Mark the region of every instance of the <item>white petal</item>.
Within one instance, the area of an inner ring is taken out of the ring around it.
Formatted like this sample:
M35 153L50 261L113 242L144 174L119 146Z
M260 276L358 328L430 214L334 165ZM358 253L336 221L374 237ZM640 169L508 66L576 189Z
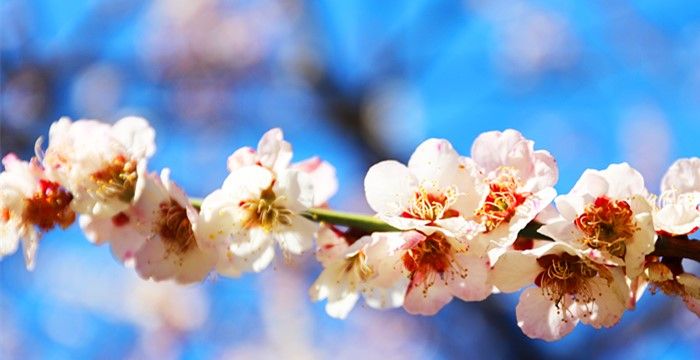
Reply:
M310 249L313 243L313 235L319 226L304 217L294 215L292 225L280 231L276 231L274 235L280 246L280 248L292 254L298 255Z
M589 281L590 290L595 294L595 302L588 304L583 304L579 305L579 313L589 315L587 316L579 316L581 321L598 329L602 327L611 327L618 323L626 309L627 299L621 299L616 289L610 287L618 285L614 282L610 286L605 279L599 278L594 278Z
M605 170L600 171L600 174L605 177L609 185L607 195L614 199L625 199L637 195L646 195L648 191L646 190L643 177L639 172L626 163L622 163L620 164L612 164Z
M625 263L627 276L631 278L635 278L643 272L645 256L653 252L657 236L653 226L651 213L640 214L635 216L635 220L639 230L636 231L631 241L626 244Z
M129 152L133 156L138 159L152 156L155 151L155 131L145 119L140 117L131 116L120 119L112 126L114 136Z
M499 258L490 274L490 282L501 291L507 293L514 292L533 283L538 275L543 270L538 264L535 256L526 254L518 251L508 251Z
M472 256L463 254L456 254L453 260L458 267L466 270L466 277L462 278L457 275L452 276L448 275L448 285L453 295L465 301L479 301L488 297L492 291L492 286L489 281L489 273L490 267L488 259L476 256Z
M258 198L261 191L270 187L274 178L273 174L266 168L258 166L246 166L230 173L225 180L222 186L222 190L224 190L230 194L236 195L236 199L245 199Z
M699 192L700 190L700 158L695 157L691 158L679 159L669 168L662 181L662 192L673 190L680 193Z
M400 215L405 209L409 203L410 198L413 196L416 185L415 179L409 171L407 167L395 161L383 161L376 164L369 169L364 181L365 194L368 203L373 210L381 214L392 215Z
M450 290L438 274L432 273L427 276L418 272L413 275L411 283L408 287L404 301L404 307L408 313L424 315L434 315L443 307L452 300L453 296ZM426 287L427 282L429 285Z
M408 168L422 186L430 190L439 190L457 184L457 177L460 164L460 157L449 142L443 139L433 139L427 140L420 144L410 158L408 164Z
M526 289L521 295L519 303L516 307L516 316L518 321L518 325L527 336L531 338L549 341L557 340L570 333L578 322L578 319L571 316L571 309L564 304L570 302L565 300L558 308L548 299L543 294L541 289L536 287Z
M338 299L334 300L328 300L325 309L328 315L335 318L341 319L345 319L357 302L359 298L359 294L355 292L356 293L347 293Z

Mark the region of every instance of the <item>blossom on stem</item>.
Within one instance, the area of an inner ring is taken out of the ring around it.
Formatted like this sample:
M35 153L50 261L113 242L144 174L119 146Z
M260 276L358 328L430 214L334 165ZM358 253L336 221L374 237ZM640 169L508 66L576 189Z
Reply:
M68 189L74 196L72 207L77 212L100 217L111 217L126 209L137 200L143 189L144 184L143 177L146 171L146 161L155 151L154 139L155 133L146 120L138 117L126 117L111 125L94 120L80 120L73 122L65 117L52 124L49 133L49 143L42 160L48 177Z
M369 307L381 309L398 307L402 305L408 282L396 269L393 265L400 260L395 255L395 243L402 240L400 233L379 233L363 236L358 239L346 233L342 233L330 226L322 225L317 235L317 250L316 255L324 269L309 290L310 297L313 301L328 300L324 310L332 317L344 319L357 302L361 293Z
M169 169L164 169L161 173L161 177L150 176L146 177L147 182L143 197L139 202L136 208L131 210L129 214L138 218L135 225L143 237L143 243L133 255L135 269L142 278L160 280L172 279L180 283L189 283L201 281L212 271L216 260L216 254L211 251L197 234L195 230L199 219L196 209L191 205L185 193L173 182L169 178ZM112 238L112 246L123 239Z
M656 230L673 236L687 235L696 231L700 228L700 158L678 159L668 170L662 180L660 203L654 214L654 221Z
M472 243L473 236L482 228L470 218L482 205L488 191L472 161L459 156L448 141L440 139L429 139L421 144L412 155L407 166L394 161L383 161L370 168L365 179L365 192L368 203L381 219L400 230L404 230L404 242L397 251L401 260L397 265L410 281L403 306L408 312L427 315L434 314L456 296L467 301L483 300L491 293L491 287L486 281L489 264L482 249Z
M621 268L603 265L590 260L587 253L562 242L551 242L531 250L506 252L499 259L490 274L495 287L504 292L514 292L533 283L537 286L528 288L521 294L516 310L518 325L528 337L551 341L557 340L571 332L579 321L597 328L613 326L619 321L626 308L630 293Z
M652 217L652 206L641 174L627 164L611 164L605 171L586 170L569 194L558 196L555 201L561 217L543 226L539 232L552 238L569 243L579 248L596 250L590 254L602 262L624 265L626 274L629 278L633 279L642 273L646 254L653 252L656 239Z
M110 217L99 217L91 215L80 215L79 221L81 228L86 236L93 244L98 245L109 243L113 254L118 260L128 265L133 265L134 257L136 253L143 245L152 232L153 216L157 213L164 196L164 186L159 175L155 173L148 173L143 175L143 189L142 194L136 202L126 209ZM162 173L167 176L166 172Z
M418 230L428 235L438 230L451 235L465 235L471 233L478 225L469 219L481 207L488 192L473 162L469 159L460 157L449 142L443 139L429 139L418 146L406 166L396 161L390 160L379 162L369 169L364 182L366 199L372 209L377 212L377 216L399 230Z
M488 297L492 291L492 286L488 280L488 274L490 267L488 258L469 250L467 238L458 238L446 235L440 230L427 235L417 231L409 231L404 233L405 242L397 251L400 258L399 268L409 280L403 307L411 314L431 315L435 314L455 297L459 298L465 301L480 301Z
M471 152L473 161L484 171L489 190L486 200L476 213L477 218L486 228L479 240L485 243L489 250L489 257L493 263L517 239L518 233L552 202L557 193L553 187L558 179L558 170L555 159L545 150L534 150L534 142L525 138L516 130L509 129L502 132L496 131L483 133L474 141Z
M17 250L20 240L23 244L25 262L28 270L32 270L35 265L35 256L41 234L50 230L57 226L65 229L75 221L75 215L70 206L74 196L57 183L48 180L40 163L34 158L29 162L19 160L14 154L8 154L2 160L4 170L0 175L0 258L13 253Z
M260 272L268 266L274 257L274 242L278 243L284 253L298 255L311 248L313 235L317 228L316 224L303 217L302 213L313 204L313 186L308 176L304 173L290 169L283 169L276 173L263 166L253 165L236 169L227 177L221 188L208 195L202 202L198 233L209 246L219 252L218 272L227 276L237 276L246 271Z
M653 261L647 265L641 278L643 283L639 285L642 290L648 285L653 293L660 291L669 296L677 296L682 299L690 311L700 317L700 278L692 274L684 272L679 260L676 264L663 261ZM636 294L638 299L642 295L641 291Z
M313 206L320 206L324 204L337 192L338 186L335 169L330 163L322 160L318 157L314 157L292 164L292 147L290 143L284 140L282 129L274 128L265 133L258 143L257 150L250 147L242 147L229 156L227 163L228 169L231 173L242 167L256 165L264 167L276 174L291 168L309 174L314 189Z

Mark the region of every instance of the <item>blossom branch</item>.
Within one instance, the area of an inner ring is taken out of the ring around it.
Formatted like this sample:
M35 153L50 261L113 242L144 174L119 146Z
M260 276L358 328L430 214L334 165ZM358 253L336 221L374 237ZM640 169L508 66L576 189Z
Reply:
M302 215L312 221L344 226L369 232L384 232L401 231L383 221L373 216L331 210L320 208L311 208ZM660 235L655 245L655 250L651 255L684 258L700 262L700 241L683 237L673 237ZM555 241L553 239L538 232L538 230L543 225L533 221L519 232L519 238L525 239ZM195 207L202 202L195 199L192 202Z

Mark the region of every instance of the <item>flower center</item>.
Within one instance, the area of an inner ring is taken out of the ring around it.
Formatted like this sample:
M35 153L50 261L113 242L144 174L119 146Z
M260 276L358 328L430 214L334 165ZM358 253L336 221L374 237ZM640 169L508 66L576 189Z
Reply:
M509 222L515 214L517 208L525 202L526 198L526 194L522 194L517 192L519 185L518 177L513 172L504 168L497 179L489 184L489 193L483 206L476 212L476 216L479 217L486 228L486 232L492 231L500 226L501 224Z
M22 217L25 221L35 225L43 231L48 231L57 225L64 229L73 223L76 216L70 207L73 196L57 183L45 180L40 180L40 191L36 192L31 198L25 199L26 203ZM2 218L9 221L10 215L9 210L4 208Z
M626 201L618 200L611 200L606 197L599 197L585 208L584 213L577 217L574 222L576 226L585 236L580 241L589 248L606 250L611 254L618 257L624 257L626 252L626 240L632 238L637 228L630 205Z
M575 296L576 300L583 303L587 303L593 300L593 295L588 286L588 280L596 276L598 271L584 262L584 260L579 257L565 253L558 255L546 255L537 259L538 264L544 269L536 278L535 284L542 289L544 295L558 306L566 294Z
M350 258L346 259L345 267L344 269L345 273L352 273L357 278L364 282L371 278L375 271L367 264L366 256L362 250L356 254Z
M269 233L275 226L279 224L287 226L292 224L292 211L277 202L284 198L275 195L271 188L261 191L260 198L241 201L239 206L248 212L247 218L244 224L245 229L259 226Z
M122 155L118 155L104 168L92 174L92 180L96 182L98 186L96 193L101 199L118 199L123 202L128 203L133 199L137 180L137 165L135 160L128 160Z
M191 248L196 245L196 241L190 220L187 216L187 211L176 200L172 199L162 202L159 206L159 216L156 222L156 232L161 238L165 246L168 253L182 254L186 252Z
M410 201L408 209L402 213L402 217L409 218L427 220L433 221L444 218L454 217L460 215L457 211L449 208L455 203L457 196L457 192L456 188L452 187L447 188L444 192L437 193L428 192L425 188L421 187L414 194Z
M451 254L453 250L451 245L443 234L439 232L435 232L409 250L403 255L402 260L405 268L411 273L419 272L426 274L434 272L441 275L449 270L463 277L466 277L466 269L456 269Z

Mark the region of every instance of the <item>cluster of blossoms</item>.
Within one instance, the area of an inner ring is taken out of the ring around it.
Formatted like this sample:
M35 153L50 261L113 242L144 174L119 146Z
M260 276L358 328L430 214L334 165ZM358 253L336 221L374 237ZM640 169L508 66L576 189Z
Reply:
M155 133L146 120L130 116L111 125L92 120L71 121L65 117L51 126L47 148L37 141L37 156L26 163L9 154L2 160L5 168L0 177L0 257L16 252L21 238L27 266L31 270L41 234L57 226L65 228L78 219L86 237L96 244L110 243L114 257L146 279L176 281L182 284L200 282L212 273L232 277L268 268L278 248L287 259L313 249L324 269L308 291L313 301L326 300L326 312L333 317L345 318L362 295L367 305L377 309L403 307L411 314L433 315L455 297L465 301L481 301L495 293L522 291L516 310L518 324L527 336L553 341L567 335L579 321L597 328L616 325L626 310L633 308L647 288L683 298L689 309L700 316L700 278L684 271L680 258L655 255L655 244L660 237L683 239L700 228L700 158L678 160L664 177L660 196L651 195L641 175L627 164L614 164L603 170L587 170L569 193L558 197L554 188L559 175L555 159L546 151L534 149L534 143L513 130L483 133L474 142L470 157L460 155L446 139L429 139L419 145L406 166L396 161L383 161L370 168L364 181L366 200L377 216L364 218L370 224L382 223L385 231L372 231L354 216L352 224L320 216L338 187L334 166L316 157L292 164L292 148L278 128L265 133L256 148L245 147L234 151L228 160L229 174L221 186L200 202L191 200L169 177L168 168L158 174L147 171L147 162L155 150Z

